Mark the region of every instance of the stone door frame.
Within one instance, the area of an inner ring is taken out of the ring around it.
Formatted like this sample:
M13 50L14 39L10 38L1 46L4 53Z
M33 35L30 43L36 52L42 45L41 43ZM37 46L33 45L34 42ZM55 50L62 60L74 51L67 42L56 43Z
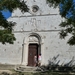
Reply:
M28 47L30 43L29 41L29 37L32 36L36 37L38 40L37 44L41 47L40 48L42 55L42 62L44 61L44 57L43 52L44 54L44 50L43 47L44 49L43 44L44 46L43 42L44 42L42 38L39 34L35 33L31 33L26 37L24 39L24 47L22 51L22 58L21 65L23 65L27 66L28 62ZM35 43L34 41L33 43ZM42 64L43 63L41 63L41 64Z

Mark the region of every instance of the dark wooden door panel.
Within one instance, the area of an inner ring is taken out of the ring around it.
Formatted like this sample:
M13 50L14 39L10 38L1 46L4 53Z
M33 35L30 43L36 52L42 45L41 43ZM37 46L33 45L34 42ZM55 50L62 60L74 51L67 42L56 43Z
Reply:
M28 58L28 66L34 66L34 58L35 54L37 54L38 47L37 44L31 44L29 45Z

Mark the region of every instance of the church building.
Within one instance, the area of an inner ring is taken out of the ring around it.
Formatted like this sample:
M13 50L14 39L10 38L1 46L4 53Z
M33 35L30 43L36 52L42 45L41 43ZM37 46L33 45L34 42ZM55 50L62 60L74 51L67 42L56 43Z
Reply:
M47 65L50 61L56 64L60 65L64 65L70 62L71 62L72 66L73 65L75 64L74 62L75 58L75 46L71 46L67 44L67 42L70 36L68 36L64 39L60 39L59 33L61 29L61 27L59 27L59 25L63 20L61 16L59 14L59 8L54 9L53 7L49 7L49 4L45 1L47 0L24 0L26 3L29 9L29 12L22 13L19 9L14 10L14 12L13 12L11 17L7 19L9 20L7 21L12 21L16 23L16 24L13 28L13 32L15 36L16 40L15 42L14 40L14 44L9 44L7 43L4 45L0 43L0 63L2 64L6 64L21 65L30 66L34 66L34 55L37 54L37 58L40 53L42 58L41 62L41 65ZM38 61L38 58L37 59Z

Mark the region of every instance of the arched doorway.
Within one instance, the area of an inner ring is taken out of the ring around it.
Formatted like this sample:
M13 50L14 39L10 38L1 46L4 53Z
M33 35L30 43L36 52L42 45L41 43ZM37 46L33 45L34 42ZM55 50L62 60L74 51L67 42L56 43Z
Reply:
M41 50L40 39L37 35L31 35L30 34L29 39L28 52L28 66L34 66L34 59L35 53L37 56L37 62L38 60L38 55L41 54Z

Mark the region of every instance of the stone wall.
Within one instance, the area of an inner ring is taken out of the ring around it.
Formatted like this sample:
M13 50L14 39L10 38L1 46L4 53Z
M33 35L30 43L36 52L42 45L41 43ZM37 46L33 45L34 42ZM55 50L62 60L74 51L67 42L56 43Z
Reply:
M62 39L62 41L59 37L59 33L61 29L61 27L59 27L59 25L63 19L60 17L58 8L54 9L49 7L45 0L24 0L27 1L27 5L28 5L30 10L28 11L30 12L22 13L19 9L15 10L12 14L12 17L9 18L8 21L12 21L16 22L16 24L13 28L13 32L16 38L16 40L13 45L7 44L4 45L0 44L0 63L9 64L16 64L27 65L28 61L28 49L29 41L28 43L29 37L32 33L33 35L35 34L39 36L41 40L40 45L41 43L41 47L42 61L42 65L44 65L48 64L49 59L51 61L54 59L52 58L56 58L55 63L60 62L58 63L59 65L64 64L70 62L72 60L74 60L75 56L75 46L70 46L67 44L67 40L68 40L70 36L66 37L66 39ZM34 5L38 6L39 9L35 12L33 10Z

